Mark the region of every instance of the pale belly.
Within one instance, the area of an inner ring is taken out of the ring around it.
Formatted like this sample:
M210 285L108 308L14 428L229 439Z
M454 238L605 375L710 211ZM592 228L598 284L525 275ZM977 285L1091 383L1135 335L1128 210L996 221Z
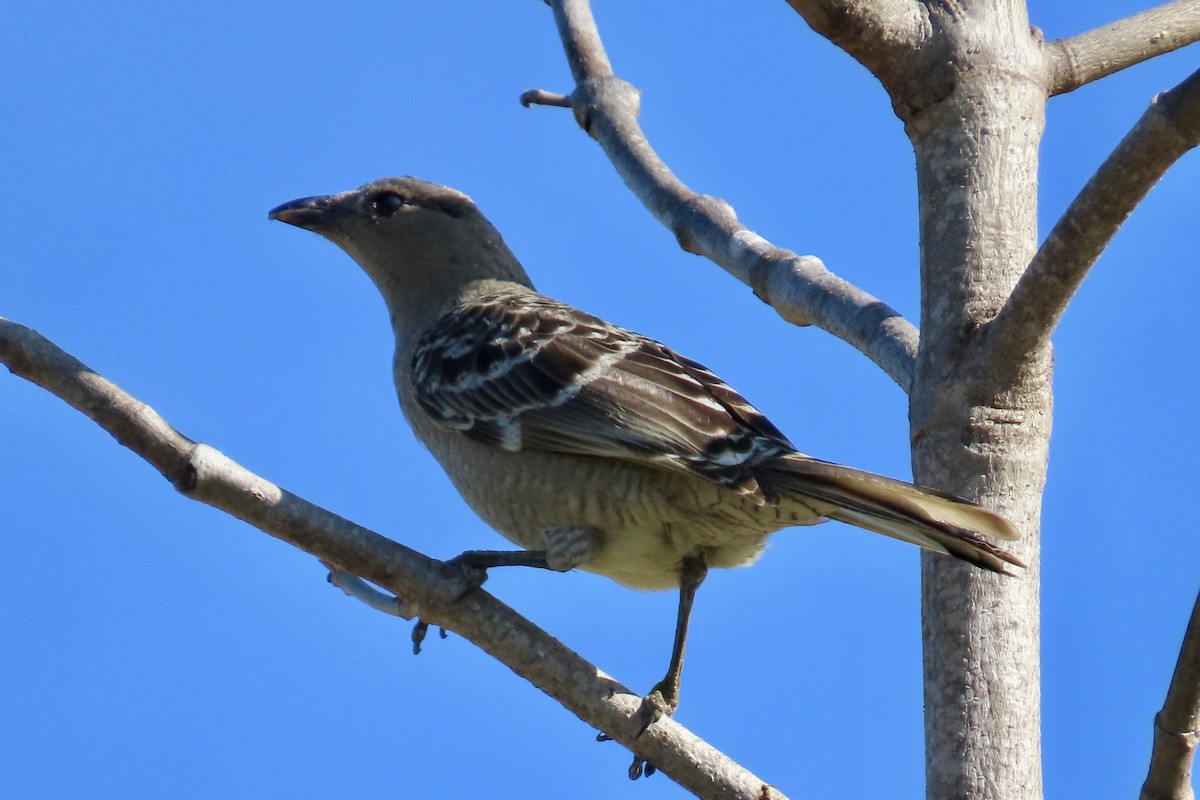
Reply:
M762 553L767 536L780 528L823 521L803 507L785 510L760 506L701 478L612 460L534 452L511 453L470 440L459 434L435 430L422 437L439 462L456 466L447 471L460 493L477 514L494 529L523 549L544 550L546 529L563 526L588 528L595 534L596 548L590 560L579 568L604 575L632 588L659 590L677 588L680 563L685 555L702 554L710 567L733 567L752 563Z

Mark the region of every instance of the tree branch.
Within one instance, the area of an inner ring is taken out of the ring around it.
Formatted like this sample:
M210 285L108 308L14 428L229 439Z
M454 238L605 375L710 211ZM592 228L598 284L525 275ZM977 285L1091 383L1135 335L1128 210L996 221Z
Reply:
M382 613L411 620L411 614L402 600L394 595L380 591L361 578L333 565L323 562L329 570L327 579L330 584L340 589L349 596Z
M1148 775L1141 792L1140 800L1193 800L1190 776L1195 751L1200 740L1200 595L1198 595L1187 628L1179 656L1162 710L1155 716L1154 741Z
M552 7L576 87L569 97L577 122L604 150L626 184L658 220L673 231L682 249L708 258L748 285L783 317L796 325L815 325L850 343L878 364L906 391L911 384L918 337L916 329L891 307L827 270L817 257L800 255L772 245L740 223L730 205L717 198L695 193L672 173L651 147L637 122L639 91L614 75L586 0L554 0ZM522 95L523 101L535 103L559 96L533 90Z
M1043 242L995 319L982 332L978 363L991 373L1017 366L1049 338L1075 292L1112 237L1153 186L1183 154L1200 143L1200 70L1171 90L1159 95L1077 196Z
M15 374L43 387L86 415L157 469L185 496L218 508L320 559L327 565L365 579L403 599L402 607L388 610L451 630L466 638L555 699L581 719L603 731L698 796L708 798L782 798L778 792L672 720L662 719L638 738L640 698L486 592L474 589L458 599L465 587L439 562L312 504L251 473L207 445L194 442L174 429L150 407L135 399L32 330L0 317L0 360Z
M811 28L848 53L886 84L902 74L927 40L929 30L928 15L923 4L908 0L788 0L789 5L806 21Z
M1046 51L1050 72L1050 94L1055 95L1073 91L1081 86L1126 68L1200 40L1200 0L1175 0L1168 3L1071 37L1059 39L1047 44Z

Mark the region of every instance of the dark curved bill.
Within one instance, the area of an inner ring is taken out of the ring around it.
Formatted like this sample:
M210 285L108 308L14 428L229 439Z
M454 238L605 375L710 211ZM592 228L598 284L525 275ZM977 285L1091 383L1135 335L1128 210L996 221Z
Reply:
M281 221L294 226L317 232L328 229L347 213L345 209L331 196L311 196L290 201L273 208L268 215L269 219Z

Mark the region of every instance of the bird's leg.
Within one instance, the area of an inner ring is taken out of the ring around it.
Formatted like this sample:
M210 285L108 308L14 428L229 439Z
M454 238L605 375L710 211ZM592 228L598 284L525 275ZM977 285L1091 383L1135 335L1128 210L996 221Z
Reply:
M597 544L597 532L587 528L567 526L555 526L545 530L543 534L546 544L546 550L518 550L514 551L474 550L466 551L446 562L449 568L457 571L464 579L464 588L459 597L485 583L488 568L506 566L524 566L566 572L585 563L594 555Z
M493 567L510 566L523 566L549 569L545 551L526 551L468 550L448 560L445 564L444 571L448 577L457 580L459 584L453 594L453 600L457 601L471 591L481 586L487 580L487 570Z
M453 592L451 600L456 601L486 582L488 568L506 566L525 566L564 572L586 563L593 555L598 544L598 532L588 528L565 526L553 526L543 532L546 543L546 550L520 550L508 551L486 550L467 550L444 563L444 569L448 576L459 581L458 591ZM418 619L413 631L414 653L419 653L429 625Z
M689 621L696 592L707 575L708 568L704 557L698 553L683 557L680 569L680 591L675 634L671 657L667 673L643 699L636 716L641 723L638 733L638 737L664 715L671 716L678 707L681 675ZM632 781L644 776L648 777L656 771L656 767L635 753L627 774Z
M639 735L664 715L671 716L678 706L681 674L689 622L696 591L706 577L708 569L704 556L697 554L691 554L683 558L680 569L680 589L677 620L672 653L666 674L643 699L638 714L642 724Z
M546 551L517 550L513 551L483 550L468 550L453 558L447 563L466 566L484 570L494 567L507 566L525 566L549 569L546 558Z

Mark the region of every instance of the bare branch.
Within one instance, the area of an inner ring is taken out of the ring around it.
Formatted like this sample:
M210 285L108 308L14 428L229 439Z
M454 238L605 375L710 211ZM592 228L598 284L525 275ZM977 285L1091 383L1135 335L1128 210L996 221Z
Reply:
M1155 717L1154 742L1148 776L1141 792L1140 800L1193 800L1194 794L1191 785L1191 770L1196 748L1200 740L1200 595L1197 596L1163 708Z
M789 5L806 21L813 30L844 50L885 83L898 76L927 39L929 26L925 5L909 0L788 0Z
M325 564L367 580L404 599L403 613L458 633L537 686L590 725L597 727L697 795L708 798L780 798L775 790L669 718L661 720L638 738L640 698L483 590L474 590L457 600L464 587L441 563L310 503L248 471L207 445L196 443L174 430L160 415L30 329L0 317L0 360L15 374L43 387L97 422L123 444L152 464L183 494L224 511L320 559Z
M1015 366L1048 339L1082 281L1118 229L1159 179L1183 154L1200 143L1200 70L1173 89L1156 97L1147 110L1073 201L1036 253L999 314L983 332L979 363L990 371Z
M682 249L708 258L754 289L756 295L789 321L799 325L815 325L843 339L871 358L906 391L911 384L918 338L917 330L890 306L827 270L817 257L800 255L772 245L740 223L731 207L721 199L696 193L677 178L653 150L637 122L639 90L614 76L586 0L555 0L552 6L576 86L570 97L577 123L599 143L626 184L654 216L674 233Z
M1154 57L1200 40L1200 0L1176 0L1072 37L1055 40L1045 46L1051 75L1050 94L1055 95L1073 91L1081 86Z

